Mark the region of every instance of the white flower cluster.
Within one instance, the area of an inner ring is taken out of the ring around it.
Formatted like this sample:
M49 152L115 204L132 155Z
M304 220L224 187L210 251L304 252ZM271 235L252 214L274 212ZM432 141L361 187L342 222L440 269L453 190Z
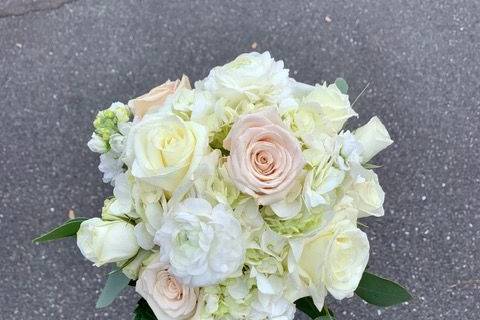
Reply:
M104 181L113 184L113 197L106 200L101 217L83 222L78 233L78 245L84 256L98 266L115 262L129 278L137 281L136 291L145 298L158 319L293 319L295 311L294 300L310 295L320 311L329 292L336 300L351 297L358 285L369 258L369 244L366 234L357 227L357 218L383 215L384 193L368 161L392 142L383 124L375 116L365 125L352 132L343 129L347 119L356 115L345 92L335 84L308 85L291 79L282 61L276 61L267 52L243 54L224 66L213 68L208 76L191 87L187 77L166 83L125 104L117 103L99 113L94 123L95 131L88 145L92 151L100 153Z

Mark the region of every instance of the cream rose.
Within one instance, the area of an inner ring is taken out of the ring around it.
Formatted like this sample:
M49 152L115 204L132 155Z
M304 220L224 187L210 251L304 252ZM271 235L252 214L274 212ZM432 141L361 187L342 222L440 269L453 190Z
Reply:
M227 170L236 186L243 192L253 196L260 205L268 205L282 200L293 186L305 163L299 143L295 137L285 128L277 111L273 108L268 108L255 113L242 116L237 120L223 144L225 148L231 152L227 162Z
M183 284L169 272L169 267L157 261L152 261L145 269L141 271L140 276L136 283L136 290L147 302L158 319L167 320L176 320L189 319L195 312L199 290L196 288L190 288Z
M110 221L103 221L99 218L93 218L82 222L77 233L77 245L82 253L86 258L94 263L94 265L99 267L108 263L117 262L128 259L136 255L139 249L134 232L134 226L122 220Z
M189 80L187 76L183 75L181 79L178 79L173 82L169 80L161 85L156 87L152 89L147 93L129 101L128 104L134 114L135 118L140 119L148 112L151 110L161 107L164 103L167 97L172 94L176 92L176 90L183 88L191 89Z
M336 222L325 230L310 239L306 240L298 264L301 270L302 278L306 279L308 289L314 300L315 304L320 310L323 305L323 301L326 295L327 291L335 298L339 300L353 296L354 292L358 285L368 261L369 255L369 243L366 234L357 228L354 221L347 219Z
M154 113L147 115L132 127L128 137L126 151L127 161L133 176L151 184L162 188L168 192L172 192L185 182L191 180L192 176L201 163L202 158L208 150L208 134L206 128L196 122L184 121L175 115Z

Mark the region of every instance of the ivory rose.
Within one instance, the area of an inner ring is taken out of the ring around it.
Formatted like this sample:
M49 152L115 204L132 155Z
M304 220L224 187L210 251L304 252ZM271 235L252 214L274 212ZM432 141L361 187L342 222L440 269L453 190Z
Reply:
M298 266L301 270L301 274L315 303L316 307L321 311L327 291L336 299L340 300L344 298L352 297L359 283L368 261L369 255L369 243L366 234L355 226L355 222L348 219L345 219L333 224L326 229L310 239L306 239L300 257L297 262Z
M168 96L176 92L176 90L183 88L189 89L191 88L189 80L187 76L183 75L181 79L178 79L173 82L169 80L164 83L163 84L152 89L147 93L129 101L128 104L134 114L135 118L140 119L150 110L158 108L162 106Z
M136 283L136 290L147 302L158 319L167 320L175 320L190 319L196 309L198 295L199 291L198 288L190 288L183 284L169 272L169 267L157 261L153 261L140 273L140 277Z
M275 108L271 107L255 113L241 116L236 122L224 142L224 148L231 151L227 161L227 169L237 188L255 198L260 205L268 205L282 200L293 186L305 163L299 143L295 137L285 128L279 115Z
M127 163L131 169L132 175L137 178L170 192L177 190L190 179L201 164L203 157L208 150L208 133L206 127L191 121L185 121L174 115L153 113L147 115L133 126L129 135L126 148Z

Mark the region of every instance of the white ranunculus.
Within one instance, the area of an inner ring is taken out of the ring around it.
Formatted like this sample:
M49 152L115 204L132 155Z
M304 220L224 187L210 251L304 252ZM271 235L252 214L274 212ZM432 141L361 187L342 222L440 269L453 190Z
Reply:
M374 116L368 123L361 127L355 130L354 134L356 138L363 147L363 151L361 155L364 163L369 161L372 158L378 153L394 142L391 139L387 130L378 117Z
M107 152L107 145L103 139L98 135L96 133L92 133L92 137L91 138L88 142L87 145L92 152L100 153L104 153Z
M242 54L232 61L223 66L219 66L212 69L207 78L196 83L195 88L208 91L219 97L226 99L230 105L235 105L242 101L258 104L272 105L283 99L288 90L288 70L284 68L283 61L276 61L271 57L269 52L265 52L261 54L256 52Z
M202 161L203 157L208 150L208 133L205 127L195 122L185 121L174 115L159 113L152 113L145 116L131 128L126 146L127 161L132 171L132 175L149 183L162 188L168 192L172 193L178 189L184 189L179 187L192 179L193 174Z
M230 208L222 204L213 207L206 200L198 198L188 198L172 209L165 218L161 227L155 235L155 243L160 246L161 261L171 265L171 272L185 284L195 287L215 284L237 272L243 264L245 253L245 245L240 224L234 217Z
M99 218L92 218L81 223L80 227L77 233L77 244L83 255L89 260L93 262L95 266L101 266L107 263L117 262L123 260L129 259L136 254L139 248L135 237L133 225L120 220L110 221L103 221Z
M385 197L385 194L378 180L378 176L374 171L363 168L362 166L356 165L351 168L349 180L346 187L345 186L346 194L354 199L354 207L358 208L359 212L359 217L364 217L372 215L378 217L383 216L384 212L383 205Z
M305 241L302 252L298 261L298 265L301 269L301 273L306 280L306 284L318 309L321 310L327 291L338 300L353 296L354 292L358 285L368 261L369 255L369 243L366 234L357 228L354 222L347 219L335 223L325 230L319 233L315 236Z
M182 283L171 274L169 266L158 261L154 260L144 269L140 272L140 276L136 283L136 291L147 301L158 320L183 320L190 319L196 310L199 289L189 287Z

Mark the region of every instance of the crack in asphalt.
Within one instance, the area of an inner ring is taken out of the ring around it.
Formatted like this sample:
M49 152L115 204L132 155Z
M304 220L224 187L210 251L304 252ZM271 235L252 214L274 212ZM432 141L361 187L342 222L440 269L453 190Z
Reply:
M43 2L44 3L33 3L30 5L26 5L7 7L3 9L0 9L0 19L11 17L15 17L27 15L31 13L40 12L48 12L53 11L59 9L65 5L71 3L78 1L76 0L64 0L56 1L54 0L47 3Z

